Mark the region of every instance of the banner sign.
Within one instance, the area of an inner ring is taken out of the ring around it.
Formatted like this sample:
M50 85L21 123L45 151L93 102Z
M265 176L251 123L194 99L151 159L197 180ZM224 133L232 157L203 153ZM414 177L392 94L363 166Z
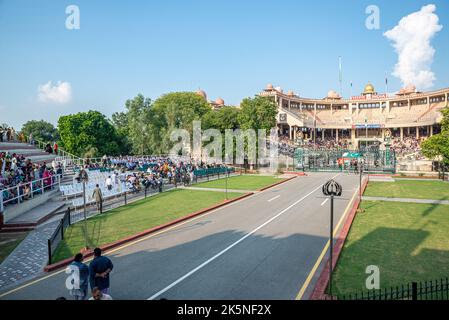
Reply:
M383 128L386 126L383 124L356 124L351 126L353 127L351 128L356 129L366 129L364 128L372 129L376 129Z

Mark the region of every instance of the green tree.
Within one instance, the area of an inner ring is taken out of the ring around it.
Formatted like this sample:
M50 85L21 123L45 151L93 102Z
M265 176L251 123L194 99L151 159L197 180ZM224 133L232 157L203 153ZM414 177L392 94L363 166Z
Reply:
M138 94L135 98L127 100L125 104L126 109L126 113L116 114L113 120L121 133L127 136L131 144L133 153L142 155L152 153L151 143L152 137L150 130L150 125L152 121L152 102L150 98L145 98L142 94Z
M32 133L34 139L39 140L43 142L54 142L59 140L59 134L57 129L50 123L43 120L38 121L36 120L32 120L25 123L20 131L28 138Z
M276 122L277 106L275 102L271 99L267 97L256 96L253 98L245 98L242 102L240 107L241 107L238 118L239 124L241 129L252 129L256 130L262 129L268 131L272 128L276 126Z
M239 118L238 120L240 109L230 106L226 106L216 110L212 110L205 115L202 120L202 129L206 129L213 128L217 129L224 133L225 129L231 129L235 130L235 129L239 128Z
M58 121L58 128L60 135L61 143L65 150L76 155L83 157L87 154L90 156L94 155L99 157L105 154L110 155L117 155L123 152L120 146L121 142L116 130L110 121L104 115L97 111L89 111L60 117Z
M130 138L129 137L128 116L126 112L117 112L112 114L112 123L115 128L117 132L118 137L120 141L121 151L122 154L128 154L132 153L132 142Z
M443 116L441 123L441 133L434 135L423 142L421 146L423 154L430 159L434 159L438 157L441 157L443 163L447 166L449 165L449 107L445 107L441 112Z
M192 136L193 128L193 120L199 120L212 109L204 98L193 92L176 92L163 95L154 102L150 118L150 131L152 135L150 139L153 151L160 154L169 152L173 144L170 140L170 133L175 129L187 129Z

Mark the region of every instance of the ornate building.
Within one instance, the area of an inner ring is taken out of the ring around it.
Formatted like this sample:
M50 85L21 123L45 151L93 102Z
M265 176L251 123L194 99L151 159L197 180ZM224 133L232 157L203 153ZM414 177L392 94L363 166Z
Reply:
M272 97L278 105L277 126L281 135L285 135L294 140L299 137L306 139L334 139L338 141L342 139L348 140L353 146L359 146L361 142L368 144L384 141L386 134L402 140L406 137L420 138L430 136L439 131L439 123L442 117L439 111L447 106L449 97L449 88L426 92L418 92L415 87L411 86L402 89L394 95L378 94L373 85L369 83L365 87L360 96L353 96L349 99L342 98L339 94L332 90L322 99L300 97L290 90L286 95L281 88L269 84L259 95Z

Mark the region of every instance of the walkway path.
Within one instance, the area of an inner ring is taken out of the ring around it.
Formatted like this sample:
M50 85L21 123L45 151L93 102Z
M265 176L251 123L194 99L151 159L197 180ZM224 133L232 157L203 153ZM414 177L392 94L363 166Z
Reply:
M449 205L449 200L442 200L422 199L401 198L376 197L363 196L361 200L372 201L381 201L402 202L414 203L431 204L436 204Z
M60 220L56 220L38 227L29 234L0 265L0 289L13 285L19 284L43 273L43 268L47 263L48 256L47 253L47 240L53 233Z

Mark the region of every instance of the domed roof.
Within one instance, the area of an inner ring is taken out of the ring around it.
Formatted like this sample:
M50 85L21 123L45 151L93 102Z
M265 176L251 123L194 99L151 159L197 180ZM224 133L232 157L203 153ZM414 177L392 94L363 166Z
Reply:
M329 92L328 90L327 97L328 98L333 99L337 99L341 98L339 94L334 90L330 90Z
M291 90L289 91L288 91L287 95L290 96L294 96L295 95L293 91Z
M281 93L283 93L283 91L281 87L279 86L275 88L275 90Z
M373 85L370 83L369 83L365 86L364 91L365 94L375 93L375 89Z
M409 86L408 84L405 88L406 91L409 92L415 92L416 90L416 86L415 86L411 84Z
M223 99L219 97L219 98L216 99L215 104L220 105L224 105L224 103L225 103Z
M266 89L268 90L272 90L273 89L273 85L270 83L271 84L267 84Z
M207 100L207 96L206 92L200 89L196 91L196 95L197 94L201 96Z

